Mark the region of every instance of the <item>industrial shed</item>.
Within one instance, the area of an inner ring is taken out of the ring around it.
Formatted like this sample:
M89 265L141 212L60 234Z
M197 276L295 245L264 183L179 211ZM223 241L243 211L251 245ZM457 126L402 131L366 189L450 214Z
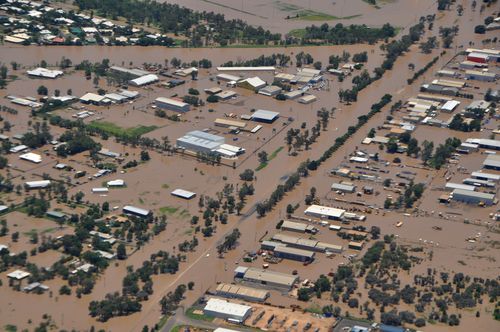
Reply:
M217 286L216 291L216 295L219 296L229 298L236 298L241 299L246 301L257 302L263 302L269 297L270 293L267 291L244 286L222 283Z
M290 231L302 233L314 233L318 230L315 227L307 224L284 220L281 225L281 230L286 231Z
M25 182L25 188L29 190L32 189L40 189L47 188L49 185L50 187L51 181L49 180L42 180L38 181L31 181Z
M177 139L176 143L177 147L196 152L200 152L209 153L215 150L221 146L225 141L225 137L215 135L201 131L196 130L187 133L183 136Z
M500 156L498 155L488 155L488 156L483 162L483 168L489 169L500 170Z
M155 99L155 105L160 108L165 109L176 112L185 113L189 111L190 109L190 105L182 101L170 98L159 97Z
M273 85L269 85L265 87L261 89L260 89L258 93L262 95L269 96L275 96L281 93L282 89L278 86Z
M171 192L171 195L185 199L189 200L190 199L194 198L196 195L196 193L181 189L175 189L175 190Z
M487 205L493 205L496 201L494 193L492 194L467 190L459 189L455 189L452 193L451 198L455 201L464 202L470 204L479 204L481 203Z
M323 219L338 220L342 220L345 212L345 211L346 210L329 207L317 205L311 205L306 209L304 213L307 215Z
M244 281L267 286L290 290L298 281L298 276L267 270L250 267L249 268L240 266L235 271L235 277L241 277Z
M221 118L217 118L216 120L215 118L214 125L216 126L228 128L234 127L235 128L241 129L246 127L246 123L244 122L226 119Z
M136 216L142 218L146 218L152 215L152 212L149 210L144 209L135 207L133 206L124 206L122 210L125 215L129 215Z
M249 306L233 303L229 302L225 300L214 298L210 298L207 303L203 310L205 315L207 315L227 320L231 322L240 323L244 322L251 313L251 307Z
M248 89L256 91L265 87L267 83L258 77L256 76L254 77L249 78L239 81L237 84L237 86Z
M275 121L279 116L279 114L280 113L266 110L257 110L251 115L251 119L254 121L259 122L271 123Z
M334 191L338 191L346 193L354 193L356 189L356 186L351 184L344 183L340 182L342 183L333 183L331 186L331 190Z
M277 257L287 259L296 260L302 262L310 262L314 260L315 253L311 251L285 246L277 246L274 250L274 255Z
M28 70L27 73L30 76L38 77L43 78L47 78L54 79L58 77L63 75L63 71L55 70L51 70L44 68L40 67L32 70Z
M153 74L149 74L145 75L129 81L129 85L130 84L134 86L143 86L154 83L159 81L159 77L157 75Z

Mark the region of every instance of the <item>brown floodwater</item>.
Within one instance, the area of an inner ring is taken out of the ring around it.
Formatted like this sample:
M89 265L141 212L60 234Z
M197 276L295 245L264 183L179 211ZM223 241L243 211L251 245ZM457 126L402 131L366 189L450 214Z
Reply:
M103 298L106 293L119 290L127 265L139 266L150 254L159 250L173 251L176 244L192 237L188 217L180 212L185 209L191 216L198 213L197 200L187 202L171 197L170 191L179 187L212 196L222 188L226 176L228 183L236 183L240 172L245 168L255 168L259 164L256 157L250 158L238 169L203 165L190 158L151 153L152 160L123 174L113 174L97 180L91 180L70 189L70 196L81 190L89 202L101 203L107 201L113 206L132 204L156 210L166 206L177 207L178 211L168 217L167 229L126 261L111 265L97 281L93 293L76 300L74 296L59 296L57 292L62 283L59 279L48 282L54 295L20 294L5 286L0 288L2 303L0 321L28 328L28 318L38 323L44 313L50 314L59 328L86 330L92 325L114 331L139 331L144 324L153 325L160 317L158 300L178 284L194 281L196 286L183 303L188 306L207 289L214 286L218 281L232 281L232 271L246 250L256 250L261 236L274 233L277 221L285 216L286 204L301 203L296 214L302 215L304 197L312 186L316 187L322 202L330 204L330 185L335 179L327 176L328 170L339 166L373 127L382 125L387 114L383 112L376 115L312 176L301 180L301 184L264 218L257 219L255 213L247 218L231 217L228 225L218 225L217 233L210 239L201 239L196 252L188 254L187 261L176 275L154 276L154 294L143 305L143 311L127 317L114 318L105 324L98 323L88 315L88 302ZM232 109L239 114L253 107L279 110L284 117L292 116L298 119L291 125L294 129L304 120L309 127L316 122L315 110L323 106L339 108L327 129L309 151L300 151L298 157L289 157L284 149L266 168L257 173L256 195L248 199L246 211L257 202L269 196L283 176L293 172L300 162L308 158L318 158L327 147L386 93L393 93L393 100L403 100L416 94L420 83L431 78L433 73L450 59L454 50L450 51L422 78L409 87L405 81L413 74L407 67L412 62L418 70L441 51L437 50L428 55L421 54L414 45L411 52L398 59L393 70L385 74L383 79L372 84L360 93L358 102L350 106L338 104L338 84L334 78L332 91L317 91L318 101L311 106L305 106L289 101L283 104L263 96L255 96L236 88L241 95L235 102L243 101L244 105L227 103L219 104L214 115L207 112L204 106L201 113L191 112L185 116L186 122L175 124L156 118L149 112L134 113L130 105L99 109L99 116L122 125L157 124L160 128L147 135L158 138L167 135L171 141L188 129L210 127L213 119ZM434 253L433 260L415 270L419 272L429 266L439 269L462 271L481 277L497 277L500 271L498 267L499 251L491 248L488 241L499 241L498 233L488 232L485 223L494 208L483 209L459 205L446 208L437 204L435 199L440 191L428 191L419 206L422 216L408 218L399 213L373 213L368 216L365 226L379 225L384 233L397 233L401 242L412 244L425 243ZM376 67L382 60L378 47L365 45L307 48L251 49L169 49L158 47L26 47L2 45L0 51L2 62L16 61L31 67L43 59L53 64L63 55L76 63L85 59L98 61L108 57L113 64L153 62L160 63L175 56L187 61L207 57L216 65L229 60L248 59L277 52L308 52L325 64L330 54L341 54L345 48L351 53L369 49L369 69ZM72 88L77 94L95 90L90 82L75 74L53 81L30 80L23 75L0 94L34 95L38 84L46 84L51 90ZM41 165L34 166L11 155L8 161L16 165L14 184L19 184L31 179L39 179L43 172L57 178L69 175L51 168L59 160L50 151ZM347 260L339 254L332 260L318 254L318 261L306 268L296 262L287 261L271 266L273 270L288 272L297 269L301 278L316 279L320 273L328 273ZM457 45L467 44L469 40L479 41L485 37L473 35L472 26L483 20L486 14L472 13L468 10L459 20L461 31L456 40ZM155 96L186 92L187 87L205 88L214 84L207 79L208 72L202 72L199 81L173 90L139 89L144 96L135 105L147 105ZM217 258L215 246L233 227L238 227L243 234L237 249L228 253L224 259ZM414 135L421 141L427 137L440 142L457 133L444 129L419 126ZM468 313L464 313L461 328L476 326L484 330L494 329L494 322L486 312L477 320ZM127 188L111 190L106 197L92 194L91 189L115 178L125 179ZM20 107L18 116L1 114L15 125L12 132L21 133L26 130L30 112ZM32 224L38 221L13 213L6 216L10 225L18 221L24 226L22 232L27 232L32 228L43 229L51 226ZM129 154L127 160L138 159L140 149L122 146L110 139L100 143L111 150ZM416 171L419 181L426 181L431 188L442 186L442 172ZM83 153L71 158L68 163L89 172L93 169ZM437 20L432 34L436 34L438 25L451 26L458 19L454 11ZM462 159L468 170L475 170L484 156L478 153ZM266 144L265 150L271 152L284 145L284 131ZM282 304L296 303L294 299L273 292L270 302ZM321 240L347 245L334 234L322 229ZM21 240L14 250L29 250L28 238L21 233ZM472 246L465 241L465 237L476 235L479 231L484 235ZM254 139L241 140L251 151L260 144ZM50 255L32 258L43 265L56 258ZM380 205L386 193L377 187L381 194L368 200ZM269 137L273 127L281 124L265 125L262 138ZM401 157L405 164L418 166L418 161ZM464 218L481 221L476 225L463 224ZM390 166L390 177L399 171L397 167ZM72 111L60 110L62 116L71 116ZM440 233L432 229L436 224L444 228ZM474 137L487 137L488 132L479 132ZM404 221L403 227L395 228L395 222ZM437 330L449 330L449 327L433 326ZM382 154L383 159L392 160L393 156ZM436 211L443 211L446 217L440 218ZM8 198L17 201L23 199L14 195ZM374 153L376 145L365 148ZM10 105L2 97L0 103ZM430 240L440 245L430 246ZM458 174L452 181L459 181ZM263 264L260 258L255 264ZM63 132L54 128L55 133Z

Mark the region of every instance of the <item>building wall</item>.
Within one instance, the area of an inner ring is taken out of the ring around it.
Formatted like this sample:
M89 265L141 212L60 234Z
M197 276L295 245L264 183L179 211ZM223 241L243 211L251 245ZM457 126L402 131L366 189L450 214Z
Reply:
M190 109L189 105L184 106L186 107L182 107L175 105L173 105L168 103L164 103L159 101L155 101L155 105L160 108L183 113L188 112Z
M487 205L491 205L493 204L493 200L488 200L475 197L471 196L467 196L456 193L454 193L453 196L453 200L463 202L470 204L477 204L481 202L485 203Z

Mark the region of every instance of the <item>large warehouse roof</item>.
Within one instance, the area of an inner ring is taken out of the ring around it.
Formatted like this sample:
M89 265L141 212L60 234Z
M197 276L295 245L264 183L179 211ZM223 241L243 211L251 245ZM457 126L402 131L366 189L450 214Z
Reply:
M258 269L251 267L247 269L247 270L244 276L245 280L246 279L276 284L280 284L285 286L292 287L295 283L299 277L293 275L267 270Z
M309 214L322 215L335 218L340 218L344 215L345 211L346 210L329 207L317 205L310 205L305 211L305 215Z
M204 310L214 312L221 313L227 315L244 317L251 308L250 306L243 305L229 302L225 300L214 298L210 298L207 302L206 307L205 305Z

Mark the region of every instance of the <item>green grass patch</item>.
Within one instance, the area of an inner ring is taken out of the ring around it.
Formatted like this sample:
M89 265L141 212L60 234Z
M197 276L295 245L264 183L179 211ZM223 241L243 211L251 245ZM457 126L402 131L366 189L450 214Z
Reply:
M323 313L322 308L317 304L312 304L312 305L306 308L305 311L308 312L322 315Z
M294 29L289 32L289 35L296 38L304 38L304 37L306 33L306 29L304 28L300 28L298 29Z
M165 315L163 316L162 316L160 320L157 324L158 326L158 330L161 330L162 328L166 323L170 317L170 316ZM172 331L176 328L174 327L175 328L170 331Z
M188 210L184 209L179 213L179 216L182 218L189 218L190 216L190 214Z
M318 12L310 10L302 10L297 13L297 17L290 18L294 20L316 21L342 20L346 20L356 18L362 16L361 14L354 15L341 17L332 15L325 13Z
M203 314L199 315L194 313L194 311L198 310L202 311L200 310L202 309L190 308L186 311L185 315L190 318L192 319L205 321L212 322L214 319L214 317L211 317Z
M165 207L161 207L159 210L162 214L171 215L175 214L178 210L179 209L178 207L164 206Z
M126 128L120 127L113 123L105 121L92 121L88 126L91 128L102 131L112 136L119 137L139 137L158 128L157 126L142 126L142 125L134 127Z
M280 151L282 151L284 147L282 146L281 146L274 151L268 156L268 161L260 164L259 165L255 170L256 171L258 171L266 167L272 159L274 159Z
M144 204L144 200L141 198L138 199L139 203Z
M164 189L168 189L170 186L167 184L162 184L161 188Z

